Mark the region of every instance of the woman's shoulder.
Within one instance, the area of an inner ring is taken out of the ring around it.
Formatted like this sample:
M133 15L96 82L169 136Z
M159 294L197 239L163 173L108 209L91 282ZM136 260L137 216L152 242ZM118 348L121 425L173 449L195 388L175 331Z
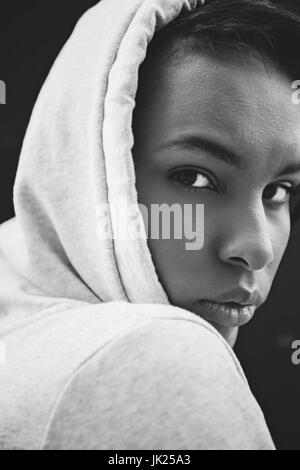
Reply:
M143 350L145 354L154 354L158 356L162 353L161 348L163 344L164 352L167 348L169 354L164 360L175 358L177 364L179 356L193 349L193 356L196 354L203 365L211 363L216 366L216 362L227 363L226 367L231 369L248 385L245 375L238 359L233 350L218 331L208 322L199 316L185 309L168 304L129 304L125 302L113 302L111 305L119 320L124 320L125 324L131 317L131 326L127 331L124 327L122 335L115 338L113 342L106 347L120 350L123 348L130 348L134 343L136 352L137 344ZM136 324L134 321L132 326L132 318L136 318ZM151 348L151 344L156 346ZM125 311L126 315L121 314Z
M241 375L229 350L213 329L188 317L164 315L147 320L112 341L82 365L64 389L54 411L44 442L44 448L113 449L202 449L219 448L272 449L273 445L263 415L246 382Z

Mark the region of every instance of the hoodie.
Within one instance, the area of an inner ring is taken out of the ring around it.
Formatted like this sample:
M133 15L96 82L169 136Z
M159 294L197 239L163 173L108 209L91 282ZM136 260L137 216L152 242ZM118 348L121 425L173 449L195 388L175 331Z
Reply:
M125 241L116 236L118 222L109 212L107 221L109 237L99 237L101 204L111 207L121 198L131 206L137 207L134 166L131 153L134 142L132 119L138 82L138 71L154 33L175 18L183 8L196 8L196 0L103 0L83 15L54 63L35 104L24 140L14 187L15 217L0 226L0 449L274 449L274 445L261 410L250 389L237 357L221 335L208 323L194 314L171 304L157 276L145 235Z

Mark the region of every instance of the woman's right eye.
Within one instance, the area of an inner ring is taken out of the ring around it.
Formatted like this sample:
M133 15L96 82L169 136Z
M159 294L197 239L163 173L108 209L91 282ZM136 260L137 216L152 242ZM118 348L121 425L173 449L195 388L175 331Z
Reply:
M185 187L185 189L193 191L198 191L204 189L215 190L215 187L207 176L198 170L188 169L184 169L182 170L178 170L173 172L170 176L173 180L174 179Z

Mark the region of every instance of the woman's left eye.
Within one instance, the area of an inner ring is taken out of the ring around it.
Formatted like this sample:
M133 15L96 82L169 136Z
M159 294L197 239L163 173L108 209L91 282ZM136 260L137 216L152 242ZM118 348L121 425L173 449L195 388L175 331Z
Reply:
M203 173L198 170L192 169L185 169L181 170L178 170L172 173L170 177L178 182L188 190L195 191L203 189L213 190L215 189L215 185L211 183L210 178Z
M280 185L276 184L272 184L267 187L264 192L264 196L267 200L268 199L277 204L285 203L289 201L289 197L293 192L294 191L292 186Z

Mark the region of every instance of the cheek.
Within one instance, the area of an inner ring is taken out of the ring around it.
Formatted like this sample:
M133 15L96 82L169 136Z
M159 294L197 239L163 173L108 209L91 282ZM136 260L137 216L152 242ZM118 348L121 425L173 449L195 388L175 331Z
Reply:
M276 260L280 263L284 255L288 244L289 238L289 233L285 233L279 237L278 236L274 244L274 256Z
M273 278L276 273L284 255L289 241L291 231L290 222L288 219L285 223L280 225L280 230L277 225L274 229L271 235L274 257L274 261L271 267Z
M197 293L200 286L204 286L206 282L206 270L202 267L208 264L207 255L206 251L204 247L200 250L194 251L187 251L185 248L185 240L152 240L148 239L148 244L156 270L159 279L172 303L181 306L185 305L190 299L193 292Z

